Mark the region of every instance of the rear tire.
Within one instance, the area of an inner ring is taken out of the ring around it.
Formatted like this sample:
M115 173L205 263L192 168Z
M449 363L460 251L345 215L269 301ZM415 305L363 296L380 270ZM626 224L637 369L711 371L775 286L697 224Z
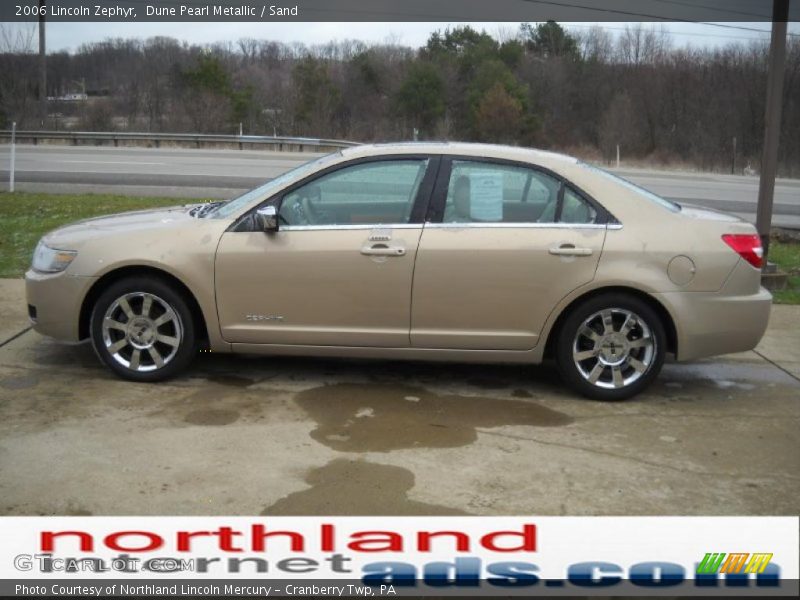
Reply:
M667 341L664 326L658 314L644 301L634 296L618 293L608 293L587 300L573 309L560 328L555 349L557 366L564 381L575 391L588 398L604 401L625 400L643 391L658 375L663 365Z
M142 382L154 382L171 378L184 369L190 364L198 350L194 322L186 300L167 283L159 279L144 277L133 277L113 283L100 295L92 311L90 322L90 336L95 351L103 363L122 378Z

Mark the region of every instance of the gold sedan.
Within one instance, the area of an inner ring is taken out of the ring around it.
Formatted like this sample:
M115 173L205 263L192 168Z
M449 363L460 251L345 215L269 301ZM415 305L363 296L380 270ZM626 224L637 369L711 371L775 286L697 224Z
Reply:
M83 221L51 232L41 240L26 277L29 314L38 332L67 341L90 339L100 359L120 376L137 381L161 381L186 368L201 347L217 352L488 362L538 363L553 357L565 381L580 394L603 400L625 399L644 389L657 375L668 352L680 360L753 349L766 329L772 296L760 286L761 246L753 226L733 216L703 208L674 204L604 171L567 156L523 148L453 143L423 143L359 146L319 158L228 202L121 214Z

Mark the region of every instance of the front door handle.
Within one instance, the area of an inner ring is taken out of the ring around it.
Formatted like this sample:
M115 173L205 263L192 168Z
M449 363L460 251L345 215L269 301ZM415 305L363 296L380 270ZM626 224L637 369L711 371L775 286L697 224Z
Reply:
M363 246L361 249L361 254L371 256L400 257L406 255L406 248L399 246L390 246L386 244L379 243L377 244Z
M548 250L551 255L566 256L589 256L593 254L593 250L591 248L577 247L572 244L563 244L557 247L552 247Z

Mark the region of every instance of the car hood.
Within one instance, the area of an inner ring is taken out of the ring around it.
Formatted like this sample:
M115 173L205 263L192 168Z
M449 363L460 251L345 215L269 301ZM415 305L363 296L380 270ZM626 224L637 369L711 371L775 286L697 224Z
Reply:
M122 235L144 230L151 231L161 229L167 230L185 225L190 222L198 221L189 214L190 206L175 206L162 208L127 212L86 219L64 226L45 235L43 239L48 246L64 249L72 249L89 239L111 235Z

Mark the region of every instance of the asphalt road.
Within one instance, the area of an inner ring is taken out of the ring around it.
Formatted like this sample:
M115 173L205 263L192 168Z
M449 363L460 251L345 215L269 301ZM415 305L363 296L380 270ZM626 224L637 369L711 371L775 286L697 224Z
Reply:
M175 196L189 198L227 198L253 187L317 156L309 153L285 153L254 151L48 146L21 146L17 147L16 177L17 189L31 191L64 191ZM735 213L754 222L758 191L758 178L754 177L699 173L620 169L619 174L656 193L679 202L696 204ZM800 180L781 179L776 183L773 225L800 228ZM8 145L0 145L0 181L7 181L10 150Z

